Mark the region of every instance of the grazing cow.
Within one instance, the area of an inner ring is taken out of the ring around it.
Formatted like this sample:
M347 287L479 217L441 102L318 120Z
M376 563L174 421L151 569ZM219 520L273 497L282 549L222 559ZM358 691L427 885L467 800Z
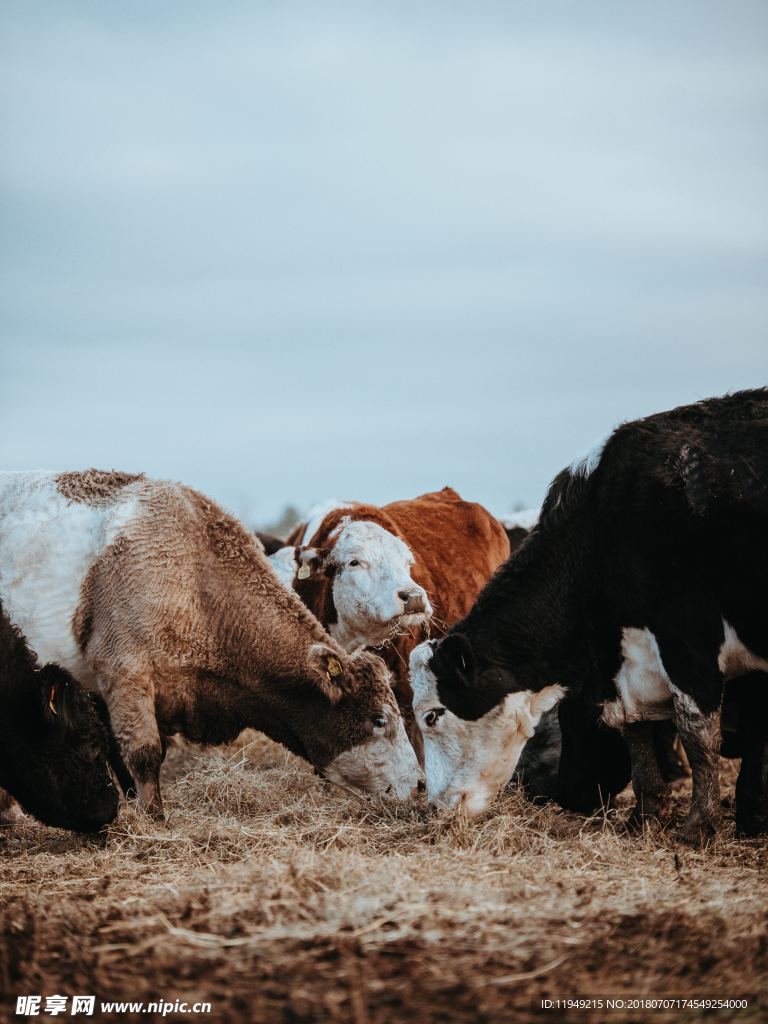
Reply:
M751 668L768 669L768 608L761 597L768 574L768 388L706 401L619 426L600 447L559 475L551 486L538 524L520 550L490 581L469 613L431 652L428 669L442 704L463 719L481 720L510 694L546 692L556 682L601 712L605 724L622 729L630 749L636 803L634 822L659 813L666 793L654 753L649 722L673 717L693 773L693 797L683 836L698 843L715 832L720 811L718 765L723 678ZM461 786L475 811L484 804L468 779ZM497 757L489 724L484 757Z
M257 728L310 762L330 781L366 791L405 797L416 787L420 774L381 659L364 652L351 657L328 635L295 594L286 592L274 576L258 540L208 498L180 484L152 481L142 476L92 470L72 473L0 473L0 593L9 612L43 657L57 660L104 695L118 741L142 802L153 813L162 814L159 780L164 736L179 732L198 743L228 743L246 726Z
M293 586L310 609L347 650L388 642L382 651L396 681L395 691L417 753L421 754L421 733L413 721L412 695L408 678L408 657L419 638L419 631L429 629L431 621L440 632L468 611L478 591L509 554L509 544L501 524L479 504L464 501L453 489L449 488L380 507L359 503L346 503L338 507L320 506L308 525L298 527L288 540L297 545L295 555L298 568Z
M109 744L108 735L94 702L69 673L53 663L40 667L19 630L14 627L0 604L0 787L0 810L7 812L11 803L6 793L18 800L24 809L46 824L85 833L96 832L115 818L118 805L118 794L110 775L108 764Z

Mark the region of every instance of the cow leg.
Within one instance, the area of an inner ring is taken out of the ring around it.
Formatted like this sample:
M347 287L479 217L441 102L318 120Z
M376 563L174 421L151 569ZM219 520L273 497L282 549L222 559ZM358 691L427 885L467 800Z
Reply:
M742 755L742 761L736 785L736 800L735 819L738 832L752 837L768 831L768 694L765 689L768 682L764 677L742 699L744 703L738 722L738 734Z
M755 671L729 681L725 685L721 716L722 745L721 756L742 759L736 785L735 818L737 833L752 837L768 831L768 674Z
M668 786L661 773L654 744L656 723L650 721L627 724L622 731L630 752L632 781L636 803L627 820L627 827L634 829L642 829L645 825L662 817L668 803Z
M717 831L721 814L719 774L719 756L721 740L720 713L723 694L723 682L718 663L719 650L723 635L719 608L705 603L698 609L681 603L669 609L664 631L656 633L662 661L668 677L672 698L675 723L692 773L692 794L691 807L682 829L682 838L694 845L704 845Z
M721 739L719 706L712 710L702 710L690 696L673 687L673 703L677 728L692 771L692 797L691 808L682 829L682 838L695 845L703 845L716 834L720 818L719 752Z
M616 730L599 727L595 710L579 697L570 696L559 705L557 710L561 735L561 746L559 766L557 774L557 802L565 809L588 815L609 804L611 797L622 790L630 779L630 762L626 745Z
M104 682L103 687L113 729L118 742L124 763L133 778L140 805L152 816L160 819L164 817L159 779L164 751L156 720L154 702L154 687L149 679L138 680L121 676L118 683Z
M738 833L748 836L755 836L768 831L768 807L766 799L766 786L768 782L768 751L764 740L746 747L736 783L736 807L735 820Z
M688 777L689 773L687 767L678 751L677 733L673 721L658 721L652 723L652 727L654 748L661 775L665 782L671 782Z

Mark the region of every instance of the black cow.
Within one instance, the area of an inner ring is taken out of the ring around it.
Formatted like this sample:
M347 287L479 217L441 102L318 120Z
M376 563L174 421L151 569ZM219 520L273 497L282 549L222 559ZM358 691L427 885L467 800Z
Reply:
M118 794L109 772L110 735L103 719L107 709L86 692L68 672L53 663L40 667L19 630L14 627L0 605L0 786L18 800L23 808L46 824L87 833L97 831L115 818L118 805Z
M763 595L768 572L768 388L703 401L617 427L601 447L557 476L549 490L539 523L523 546L491 579L470 611L435 648L430 665L442 703L462 719L478 720L498 705L507 694L541 690L557 682L568 689L571 698L601 712L603 722L622 729L630 749L636 821L659 812L666 792L653 749L652 721L673 717L693 772L693 800L683 834L692 841L704 840L716 830L720 810L718 764L723 678L751 668L768 668L768 608ZM564 728L563 747L571 741Z

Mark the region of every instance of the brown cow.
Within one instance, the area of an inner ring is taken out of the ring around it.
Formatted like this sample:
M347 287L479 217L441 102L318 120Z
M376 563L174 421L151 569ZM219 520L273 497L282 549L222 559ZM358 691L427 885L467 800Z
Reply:
M164 737L177 732L204 744L230 741L246 726L257 728L312 763L328 780L370 792L405 797L416 787L420 772L404 731L382 660L366 652L350 655L332 640L295 594L285 591L273 574L260 543L240 523L200 493L179 484L96 470L77 473L0 473L0 595L15 624L21 625L43 660L55 660L103 693L120 747L144 805L161 814L159 779Z
M288 540L296 546L295 590L347 651L362 645L379 647L395 678L395 690L411 739L421 759L422 736L413 718L408 670L409 652L432 630L441 635L445 629L467 613L477 594L495 570L510 555L510 545L503 526L481 505L464 501L456 491L447 487L442 490L380 507L361 503L345 503L296 528Z

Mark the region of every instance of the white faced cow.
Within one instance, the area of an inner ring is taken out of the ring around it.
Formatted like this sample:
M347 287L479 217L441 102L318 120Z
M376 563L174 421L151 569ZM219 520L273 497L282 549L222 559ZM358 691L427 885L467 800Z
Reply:
M308 604L327 626L331 634L347 650L379 644L398 631L422 625L432 615L432 607L425 589L413 579L414 554L403 537L399 526L384 510L368 505L343 503L323 514L312 515L307 526L297 528L288 540L297 546L295 557L297 568L294 581L312 580L305 587L297 586L301 594L310 587L318 592L316 601L308 600Z
M455 490L448 488L380 506L358 503L319 507L307 526L297 528L292 537L297 570L294 585L300 596L330 632L349 651L361 645L376 647L386 640L382 653L393 674L395 690L410 738L417 752L421 753L421 733L413 719L408 667L409 652L429 633L431 618L438 633L466 613L483 585L509 554L510 546L501 524L481 505L463 500ZM273 567L278 571L280 554L273 556Z

